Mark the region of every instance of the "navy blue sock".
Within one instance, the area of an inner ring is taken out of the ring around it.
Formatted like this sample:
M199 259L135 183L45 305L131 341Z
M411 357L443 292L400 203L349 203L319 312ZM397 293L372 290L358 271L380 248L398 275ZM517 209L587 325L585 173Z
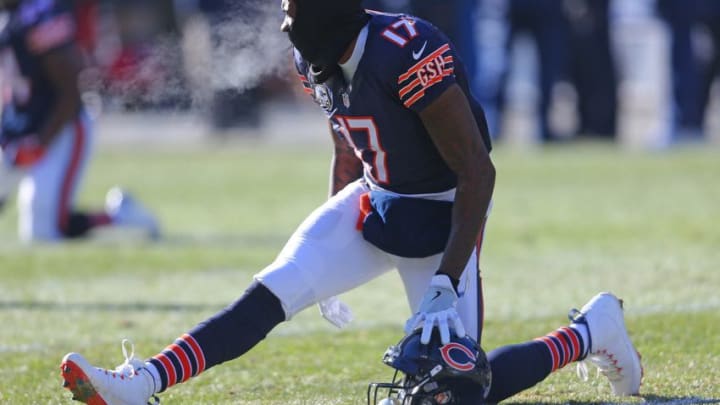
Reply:
M552 372L552 358L544 343L539 341L533 341L522 344L505 346L491 351L488 356L492 372L492 382L491 389L486 402L491 403L497 403L513 395L533 386L547 377Z
M547 377L550 373L563 367L571 362L577 361L584 355L585 345L579 332L571 327L562 327L552 332L526 343L501 347L489 353L488 357L492 372L492 383L487 402L496 403L533 386Z
M160 392L171 386L184 381L216 365L239 357L260 342L277 325L285 320L285 313L278 298L264 286L255 281L238 300L179 338L159 354L148 360L157 368L160 376L161 387Z
M59 229L61 234L66 238L78 238L86 236L90 230L96 227L110 224L111 220L106 213L100 213L94 214L78 212L70 212L63 216L59 220Z
M72 212L74 213L69 213L59 221L59 229L62 235L67 238L77 238L85 236L92 227L92 224L89 216L81 213Z

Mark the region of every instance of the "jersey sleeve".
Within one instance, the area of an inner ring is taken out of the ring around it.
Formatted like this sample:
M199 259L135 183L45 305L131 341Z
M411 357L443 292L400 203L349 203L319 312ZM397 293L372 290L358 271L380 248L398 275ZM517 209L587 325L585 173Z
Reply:
M29 51L36 55L40 55L62 47L72 43L76 40L77 32L77 26L74 14L69 10L65 8L59 8L47 11L28 27L26 35L26 44Z
M446 36L431 25L421 20L417 20L410 17L403 17L393 24L381 34L385 39L393 38L396 33L398 49L396 53L398 60L394 61L391 87L395 95L405 107L417 112L421 111L452 85L456 82L454 68L457 58L456 51Z

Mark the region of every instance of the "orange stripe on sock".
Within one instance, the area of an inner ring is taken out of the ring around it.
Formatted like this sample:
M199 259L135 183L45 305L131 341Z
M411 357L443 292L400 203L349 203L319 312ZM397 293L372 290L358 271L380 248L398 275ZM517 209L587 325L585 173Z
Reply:
M176 344L169 345L169 347L175 355L176 355L182 366L183 376L181 383L187 380L191 377L192 370L189 358L187 354L180 346Z
M549 337L544 336L539 338L535 339L544 343L548 348L551 355L552 361L552 366L551 371L557 370L559 366L559 354L555 345Z
M563 333L561 329L551 333L550 335L555 337L559 340L561 345L564 352L563 361L559 367L563 367L570 362L570 352L571 348L570 347L563 337Z
M161 362L166 371L167 377L167 386L166 388L176 384L177 382L177 378L176 373L171 361L167 357L166 355L161 353L153 357Z
M572 346L573 346L574 350L574 355L572 360L570 361L574 361L581 357L583 353L582 352L581 348L580 341L576 333L572 328L567 328L569 329L568 334L570 338Z
M195 339L195 338L188 334L184 334L181 338L183 340L190 346L197 361L197 371L196 375L199 374L205 370L206 363L205 359L204 354L200 346Z

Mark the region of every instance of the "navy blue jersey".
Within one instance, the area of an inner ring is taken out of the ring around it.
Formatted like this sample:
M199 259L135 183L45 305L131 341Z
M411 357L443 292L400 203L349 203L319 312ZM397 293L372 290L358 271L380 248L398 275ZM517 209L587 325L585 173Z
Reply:
M340 71L323 84L315 83L307 62L295 50L295 63L305 90L323 109L331 121L335 136L344 137L354 148L364 163L366 178L385 189L402 194L419 194L446 191L456 186L456 176L441 157L418 114L453 84L457 83L467 96L488 150L491 146L482 109L470 93L465 68L447 37L427 22L408 15L373 13L367 27L367 35L363 55L351 80L347 80Z
M24 136L38 131L44 123L56 101L57 95L41 64L42 55L72 43L76 37L76 23L70 7L64 2L53 0L26 0L15 10L11 12L8 22L0 35L0 44L4 49L9 48L10 52L5 52L5 57L12 57L13 61L3 64L4 85L12 88L4 89L1 131L0 137L7 140Z

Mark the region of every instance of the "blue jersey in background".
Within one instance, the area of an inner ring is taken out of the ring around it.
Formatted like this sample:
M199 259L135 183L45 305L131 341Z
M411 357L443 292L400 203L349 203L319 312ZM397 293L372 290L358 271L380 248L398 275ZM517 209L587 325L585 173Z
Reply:
M55 49L71 44L76 38L76 22L70 6L64 2L52 0L33 0L22 2L18 8L9 14L9 19L0 36L0 45L5 49L4 56L11 58L5 64L4 73L3 105L0 138L6 140L15 139L34 133L40 129L49 115L53 105L57 102L57 95L42 65L41 57Z

